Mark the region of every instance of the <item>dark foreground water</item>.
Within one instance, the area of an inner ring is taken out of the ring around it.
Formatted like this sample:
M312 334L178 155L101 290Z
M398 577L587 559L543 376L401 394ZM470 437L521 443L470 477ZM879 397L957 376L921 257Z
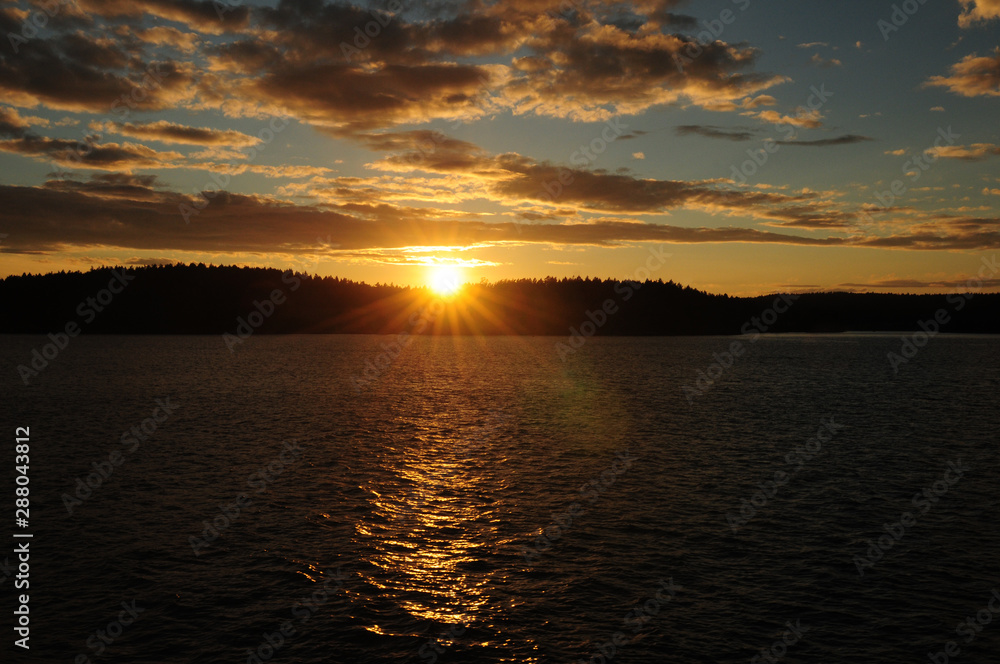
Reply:
M10 532L32 533L30 591L31 651L12 647L15 569L6 566L1 583L5 662L239 663L248 662L659 662L918 663L950 646L950 662L1000 662L1000 439L1000 337L936 337L895 373L885 355L901 350L898 335L742 338L745 353L731 361L724 353L736 338L592 339L563 363L552 338L418 338L386 366L388 337L314 336L252 337L231 354L219 337L78 337L25 386L16 373L45 339L2 337L5 512ZM14 431L30 426L30 526L21 530L13 524Z

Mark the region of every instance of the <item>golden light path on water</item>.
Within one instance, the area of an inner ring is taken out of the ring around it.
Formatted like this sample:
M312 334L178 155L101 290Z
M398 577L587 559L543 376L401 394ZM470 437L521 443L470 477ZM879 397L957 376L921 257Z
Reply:
M552 338L551 354L543 354L537 344L523 344L519 353L537 356L516 363L525 373L515 378L523 385L510 399L493 403L494 410L485 414L478 396L496 377L476 375L477 357L495 348L475 337L419 339L433 348L416 353L408 346L394 362L392 382L410 395L398 400L393 416L372 423L383 434L381 446L372 450L383 472L363 488L369 497L370 511L356 522L356 536L374 568L365 580L406 615L400 619L399 611L364 626L368 631L383 636L434 636L446 647L458 640L464 645L508 649L500 625L512 621L501 613L515 611L520 601L516 596L498 600L495 584L515 582L509 576L523 573L523 564L497 562L497 551L531 543L552 522L550 517L512 535L506 517L531 499L512 495L510 473L519 466L506 456L515 449L518 425L547 420L555 425L539 451L543 456L584 453L594 456L595 467L602 471L611 455L628 447L629 413L625 399L609 399L606 384L600 394L594 387L601 378L583 366L570 374L554 349L556 343L567 338ZM524 652L538 647L521 642L518 661L539 661ZM544 398L529 401L524 395L542 390ZM450 624L460 629L460 635L447 635ZM566 504L579 497L568 494ZM545 474L544 466L532 471Z

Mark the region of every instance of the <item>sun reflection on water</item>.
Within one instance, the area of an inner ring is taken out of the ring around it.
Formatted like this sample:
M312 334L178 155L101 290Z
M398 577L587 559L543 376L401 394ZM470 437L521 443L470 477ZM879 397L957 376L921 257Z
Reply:
M484 467L468 453L483 441L444 436L427 430L423 430L408 448L398 449L396 455L386 455L387 469L395 477L379 487L370 487L371 514L357 526L358 534L367 538L371 553L368 561L381 571L367 580L385 595L393 597L396 604L416 621L470 626L488 614L487 577L469 572L489 554L489 548L497 536L497 510L489 496L504 489L503 479L488 476ZM471 439L490 432L480 428Z
M543 369L533 371L521 360L507 362L517 376L485 376L476 370L480 353L492 351L480 338L437 337L418 340L422 350L394 368L392 400L372 405L370 427L378 436L368 451L377 469L363 486L368 506L354 524L354 534L363 564L361 576L368 586L358 626L415 655L429 637L468 656L468 648L484 649L480 656L500 662L541 662L535 634L511 638L508 627L536 609L539 599L521 597L523 562L518 547L531 540L548 522L543 518L524 523L523 513L531 510L531 496L523 493L524 478L539 476L525 455L552 468L570 469L574 459L591 459L589 465L626 446L632 429L627 403L593 387L599 378L586 365L570 373L549 356L533 358ZM533 440L534 450L526 447L521 436L544 420L555 424ZM522 398L522 394L544 394L544 399ZM461 635L452 634L452 625L461 629ZM502 411L487 410L502 404Z

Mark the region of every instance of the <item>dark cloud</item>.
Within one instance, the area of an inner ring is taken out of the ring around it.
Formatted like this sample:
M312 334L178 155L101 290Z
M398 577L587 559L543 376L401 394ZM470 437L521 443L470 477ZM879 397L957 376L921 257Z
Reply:
M88 181L79 181L63 178L48 181L42 186L49 190L65 192L78 192L97 197L108 197L135 200L162 201L168 199L172 195L168 192L158 191L159 185L156 175L135 175L113 172L92 175Z
M823 228L836 226L847 227L850 215L836 216L814 202L815 194L792 195L729 188L723 184L639 178L627 173L566 167L539 161L514 153L492 155L464 141L447 141L439 134L437 141L428 136L427 149L393 154L376 163L377 168L398 172L421 171L464 176L477 186L481 194L508 204L524 202L569 206L588 211L642 214L662 213L681 207L694 207L712 212L739 213L779 222L796 222L799 227ZM402 147L415 138L408 134L395 147ZM389 141L392 134L380 136L382 141Z
M664 24L669 26L687 29L696 28L698 25L698 19L690 15L668 12L659 12L652 16Z
M273 29L266 37L249 36L209 49L221 70L237 75L222 78L228 85L225 92L252 107L254 100L292 112L318 126L361 131L438 118L468 119L503 110L577 119L605 119L615 113L632 113L682 98L703 104L741 98L786 80L782 77L749 72L758 54L753 48L716 41L705 45L688 36L636 28L657 23L651 16L671 3L655 3L647 10L626 12L616 3L579 2L569 14L561 2L496 3L450 12L428 7L418 22L415 13L391 15L342 4L326 4L313 0L282 0L276 8L259 8L260 22ZM457 64L456 59L471 56L494 56L493 64Z
M0 186L0 200L4 205L8 240L2 247L5 252L52 251L67 247L113 247L145 250L219 252L313 253L316 248L316 238L330 236L341 250L527 242L610 246L626 242L772 242L810 245L841 244L843 240L806 238L750 229L695 229L661 225L608 222L574 225L493 223L413 218L403 212L394 219L365 220L346 214L314 207L289 205L259 197L220 193L186 225L178 206L195 202L187 196L149 191L130 200L99 195L101 184L87 183L71 186L51 184L45 187Z
M407 163L418 167L425 162L436 170L445 171L458 171L475 168L481 165L481 158L485 153L481 148L473 143L449 137L441 132L428 130L414 130L402 132L383 132L359 134L355 138L371 150L392 154L387 158L391 161Z
M249 25L250 11L242 0L77 0L82 9L89 14L109 18L133 18L148 15L182 23L202 32L216 34L241 30Z
M0 34L6 36L12 34L17 35L21 32L23 20L16 12L14 8L10 7L0 7ZM4 49L5 50L9 47L9 43Z
M816 205L808 206L792 205L770 210L761 215L773 220L765 223L771 226L787 228L814 229L847 229L857 224L858 217L856 213L834 209L828 206Z
M690 24L690 18L669 12L677 3L650 1L629 9L617 2L579 0L569 12L562 0L484 3L445 2L402 9L397 13L320 0L281 0L276 7L262 6L251 8L223 0L80 0L82 9L96 17L119 22L117 38L93 38L80 33L59 33L30 41L18 58L0 59L0 89L14 105L98 112L116 110L129 98L128 110L153 110L186 105L222 109L228 116L260 115L284 111L321 128L347 134L439 119L469 120L504 111L586 120L605 119L615 114L638 113L652 106L678 102L715 106L743 98L787 79L751 71L758 55L754 48L664 32L667 25ZM200 46L210 66L175 65L152 83L144 82L147 66L143 50L169 44L189 52ZM200 45L194 32L138 23L147 16L179 22L192 31L221 35Z
M125 123L121 124L107 123L100 126L103 131L136 138L171 143L198 145L244 147L261 143L259 139L234 130L219 130L206 127L193 127L160 120L149 123Z
M187 93L186 87L192 82L192 75L177 63L159 62L144 63L125 50L123 46L99 38L74 34L58 34L48 39L36 38L21 47L18 55L0 54L0 89L7 103L30 108L40 104L55 109L112 113L121 116L135 110L156 110L176 105Z
M142 266L161 265L168 265L181 264L182 262L178 260L166 258L145 258L133 257L122 261L124 265L130 265Z
M641 130L635 130L630 132L625 133L618 137L617 141L629 140L641 137L648 134L649 132Z
M552 63L548 68L532 72L532 76L512 81L506 88L507 93L539 114L578 119L603 119L614 113L634 113L656 105L674 102L684 98L700 105L745 97L784 81L782 77L743 71L753 66L758 54L755 49L716 41L705 45L685 35L656 33L634 34L607 26L588 25L578 29L562 21L545 35L536 37L529 42L538 57Z
M679 135L688 135L695 134L711 138L724 139L734 141L745 141L750 140L755 137L757 130L745 127L721 127L709 125L682 125L675 127L675 132Z
M801 141L775 141L781 145L785 145L805 147L823 147L852 144L864 142L873 141L873 138L860 135L850 134L833 138Z
M102 195L103 188L116 185L94 181L73 186L51 182L45 187L0 186L0 199L5 209L5 228L9 235L2 247L5 252L48 252L67 248L110 247L145 250L236 253L247 252L306 254L317 252L317 237L329 237L339 250L386 249L419 246L462 246L507 243L532 243L609 246L638 242L707 243L770 243L812 246L858 246L921 250L994 249L1000 246L1000 231L980 231L967 234L936 232L905 234L882 238L806 237L746 228L686 228L671 225L606 221L586 224L519 224L410 218L405 212L372 220L310 206L296 206L260 197L218 193L190 224L185 224L178 206L195 202L188 196L146 188L145 194L128 197ZM144 188L140 180L123 181L120 186Z
M886 237L869 238L856 244L860 246L879 248L921 250L957 250L974 251L1000 248L1000 231L986 231L964 234L949 234L929 232L919 232L903 233Z
M474 109L482 79L489 80L489 72L475 65L441 64L420 66L388 65L374 71L347 64L311 64L279 66L257 79L248 90L269 102L321 127L345 133L363 131L411 122L422 122L435 118L452 118Z
M852 282L840 284L833 288L837 289L868 289L873 288L896 289L961 289L964 293L969 290L968 277L963 279L945 280L892 279L877 280L861 283ZM983 279L981 288L989 288L1000 287L1000 278Z
M260 22L275 31L273 36L290 58L304 62L321 58L334 62L403 60L408 59L415 64L428 58L426 33L405 21L402 17L390 15L380 8L374 13L361 7L345 3L327 3L316 0L281 0L276 7L259 7L256 12ZM366 34L365 27L376 36ZM346 50L340 44L349 46Z
M62 167L125 171L136 169L165 167L183 158L181 154L174 152L158 152L146 146L128 143L124 144L107 143L99 144L93 142L41 137L30 133L18 138L0 140L0 151L23 155L49 161Z

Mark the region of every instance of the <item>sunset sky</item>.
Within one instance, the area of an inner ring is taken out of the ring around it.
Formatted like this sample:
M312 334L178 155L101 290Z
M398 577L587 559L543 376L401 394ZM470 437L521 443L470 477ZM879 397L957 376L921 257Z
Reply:
M576 275L633 279L656 247L670 257L649 276L740 295L792 289L838 289L940 292L965 283L1000 246L1000 0L938 0L807 2L791 0L434 2L380 1L360 6L318 0L241 3L205 0L16 1L0 3L0 275L174 261L275 266L375 282L427 284L436 265L460 266L465 280Z

